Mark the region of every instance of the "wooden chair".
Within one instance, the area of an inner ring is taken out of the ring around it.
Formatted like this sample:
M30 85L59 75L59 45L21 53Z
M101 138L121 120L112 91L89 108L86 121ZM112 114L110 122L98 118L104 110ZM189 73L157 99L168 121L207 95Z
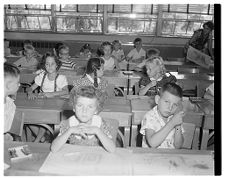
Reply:
M8 133L10 133L12 136L14 141L20 141L22 140L21 136L22 137L23 128L24 124L24 114L20 111L16 110L12 124L10 129Z
M205 117L203 125L202 134L201 140L201 144L200 149L202 150L206 150L208 146L208 141L213 135L214 137L214 115L207 115L203 116ZM213 132L210 132L211 131Z
M126 95L124 91L119 87L112 84L109 84L107 88L107 90L108 96L113 97L125 97Z

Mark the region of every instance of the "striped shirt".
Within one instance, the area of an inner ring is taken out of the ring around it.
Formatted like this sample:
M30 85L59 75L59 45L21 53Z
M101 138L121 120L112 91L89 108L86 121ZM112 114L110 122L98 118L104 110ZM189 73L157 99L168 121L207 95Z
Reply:
M75 62L71 60L63 61L61 59L62 64L60 68L60 69L67 70L74 70L76 65L76 63Z

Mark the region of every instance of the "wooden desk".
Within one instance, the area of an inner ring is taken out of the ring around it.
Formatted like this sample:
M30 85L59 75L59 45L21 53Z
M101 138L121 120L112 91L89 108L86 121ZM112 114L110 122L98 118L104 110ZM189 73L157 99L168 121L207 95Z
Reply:
M15 103L18 109L24 113L24 120L25 124L55 124L55 132L58 133L60 121L63 119L66 119L74 114L72 107L69 102L69 99L61 98L58 97L56 98L41 99L31 100L27 99L26 93L18 93ZM129 146L130 134L130 129L132 116L130 102L125 99L121 98L111 98L105 102L103 109L100 113L101 117L105 118L118 119L120 127L124 127L125 131L124 135L125 139L125 146Z
M4 170L4 175L20 175L24 176L29 175L78 175L82 176L87 175L145 175L214 175L214 152L210 151L198 150L154 149L148 148L117 148L115 153L108 153L101 147L96 147L69 145L64 145L58 153L54 154L50 154L50 144L34 143L29 142L25 143L21 142L4 142L4 162L10 165L10 169ZM17 162L10 162L8 154L8 148L18 146L25 145L25 144L30 146L33 156L29 159L24 159ZM61 158L66 154L70 154L73 155L67 158ZM64 164L60 160L64 159ZM78 161L71 161L74 159Z
M18 110L24 113L24 123L27 124L53 124L55 128L54 127L54 131L58 130L59 128L59 124L61 120L62 109L62 105L63 105L65 101L61 99L54 98L48 99L42 99L30 100L28 99L26 94L24 93L17 93L15 103Z

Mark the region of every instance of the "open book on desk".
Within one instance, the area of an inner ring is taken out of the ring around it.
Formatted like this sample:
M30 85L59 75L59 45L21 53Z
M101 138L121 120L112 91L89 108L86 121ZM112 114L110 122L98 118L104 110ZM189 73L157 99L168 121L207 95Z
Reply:
M61 175L84 175L88 176L99 175L131 175L131 166L128 161L131 151L126 149L117 149L115 153L109 153L101 147L80 146L65 144L58 152L54 153L50 153L40 169L39 172L49 173L53 173Z

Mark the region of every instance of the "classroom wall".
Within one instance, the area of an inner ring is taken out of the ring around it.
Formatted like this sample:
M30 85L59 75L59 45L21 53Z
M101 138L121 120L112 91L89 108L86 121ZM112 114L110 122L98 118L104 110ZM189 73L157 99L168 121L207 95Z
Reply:
M131 35L95 35L91 34L87 35L81 34L83 35L75 34L68 34L39 33L35 33L28 32L30 33L20 32L4 32L4 38L11 41L10 45L13 51L15 51L22 46L23 41L27 39L33 41L35 47L41 54L52 49L56 42L63 42L67 44L70 48L70 55L73 56L78 53L81 47L85 43L90 43L92 48L96 50L103 41L108 41L112 42L113 40L117 39L121 40L122 44L125 54L127 54L133 47L133 40L141 36ZM152 47L159 49L162 57L167 60L169 58L183 58L183 48L184 44L188 41L188 38L162 37L155 37L145 36L147 37L142 36L143 44L143 49L154 48Z

